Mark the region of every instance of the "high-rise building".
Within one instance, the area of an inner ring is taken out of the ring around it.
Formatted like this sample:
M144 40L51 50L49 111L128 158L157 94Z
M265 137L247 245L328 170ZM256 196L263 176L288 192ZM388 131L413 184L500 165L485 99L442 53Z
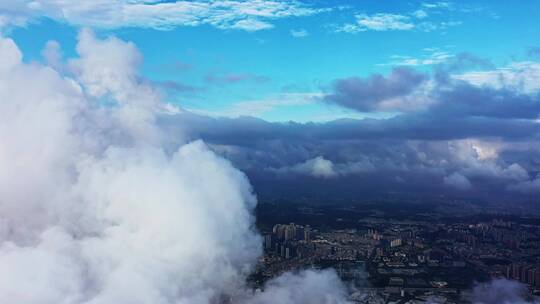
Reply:
M266 236L265 234L265 248L266 250L270 250L272 247L272 236L271 234L267 234Z
M304 228L304 239L306 242L310 242L311 240L311 229L309 225L306 225Z
M296 234L295 237L296 240L304 240L305 228L302 226L296 226L295 229Z
M402 239L400 238L395 238L390 240L390 247L397 247L402 245Z
M287 226L287 225L276 224L273 228L273 233L277 240L281 240L285 239L285 233Z
M285 241L294 240L296 237L296 226L294 223L290 223L290 225L286 225L285 229L285 233L284 237Z

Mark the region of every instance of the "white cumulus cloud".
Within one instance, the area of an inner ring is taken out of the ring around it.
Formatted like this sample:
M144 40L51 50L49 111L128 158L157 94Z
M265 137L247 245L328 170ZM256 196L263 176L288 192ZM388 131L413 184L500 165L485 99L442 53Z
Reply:
M206 304L228 299L236 303L346 303L343 285L332 272L305 272L297 275L287 274L271 282L260 292L250 291L244 284L261 251L261 239L254 227L253 211L256 200L247 178L227 161L210 151L202 141L186 142L165 136L157 121L159 116L166 115L167 106L156 91L137 76L137 66L143 58L134 45L115 38L100 39L86 29L80 33L77 47L78 57L64 63L59 46L50 42L44 52L55 64L67 66L66 73L60 73L55 67L24 63L19 49L10 38L0 38L0 191L0 272L8 275L0 277L0 303L53 304L78 304L147 303L164 304L195 303Z

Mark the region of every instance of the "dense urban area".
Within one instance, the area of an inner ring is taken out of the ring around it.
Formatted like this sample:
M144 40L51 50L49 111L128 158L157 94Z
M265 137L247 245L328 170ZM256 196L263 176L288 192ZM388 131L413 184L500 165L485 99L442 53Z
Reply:
M515 208L508 210L499 206L483 207L463 202L440 204L378 202L370 204L312 204L293 202L262 203L258 210L258 226L264 236L264 253L251 280L256 287L286 271L296 271L313 268L319 269L334 268L340 278L351 286L350 301L357 303L464 303L464 293L476 284L499 278L505 278L527 284L529 297L540 293L540 217L530 213L526 214Z

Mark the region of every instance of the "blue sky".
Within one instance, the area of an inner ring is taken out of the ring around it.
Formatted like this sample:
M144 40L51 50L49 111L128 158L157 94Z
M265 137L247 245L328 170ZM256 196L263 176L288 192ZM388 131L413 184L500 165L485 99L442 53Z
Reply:
M364 77L373 73L387 74L393 67L404 64L411 65L420 70L430 71L435 64L442 63L465 51L491 61L495 67L504 67L514 62L529 60L527 50L540 44L540 1L521 1L518 5L505 1L464 1L442 2L416 1L330 1L288 2L283 9L251 15L233 10L231 20L209 21L205 19L219 19L223 12L217 12L217 18L207 11L198 12L198 24L194 25L191 19L159 16L151 10L166 3L131 2L148 6L129 22L108 21L95 16L102 8L91 4L86 8L60 7L52 1L43 1L40 12L21 12L25 19L23 26L6 27L7 34L14 39L24 53L26 61L42 60L41 51L49 39L58 41L66 58L74 57L77 33L81 27L91 27L101 36L113 35L135 43L144 57L142 76L161 85L170 102L190 110L215 116L250 115L272 121L325 121L347 117L390 117L392 112L376 112L364 113L321 102L320 95L328 89L333 80L353 76ZM260 12L280 2L253 0ZM168 1L168 4L182 6L181 2Z

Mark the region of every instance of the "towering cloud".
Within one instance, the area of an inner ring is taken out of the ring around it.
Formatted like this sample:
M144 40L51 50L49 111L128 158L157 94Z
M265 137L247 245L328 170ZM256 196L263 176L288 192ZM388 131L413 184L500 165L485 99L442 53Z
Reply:
M89 31L81 31L77 48L80 57L63 64L58 46L51 42L44 53L56 63L53 67L22 63L22 53L11 39L0 38L0 273L0 303L54 304L168 303L219 303L226 298L241 303L345 303L346 295L340 281L332 272L307 272L297 275L287 274L270 283L264 292L252 292L245 288L245 279L261 252L259 234L254 230L252 213L256 200L248 180L227 161L210 151L202 141L185 142L180 137L169 141L157 123L158 117L169 115L171 107L161 102L159 93L137 76L137 68L142 58L134 45L114 38L98 39ZM60 65L65 66L66 74L56 71Z

